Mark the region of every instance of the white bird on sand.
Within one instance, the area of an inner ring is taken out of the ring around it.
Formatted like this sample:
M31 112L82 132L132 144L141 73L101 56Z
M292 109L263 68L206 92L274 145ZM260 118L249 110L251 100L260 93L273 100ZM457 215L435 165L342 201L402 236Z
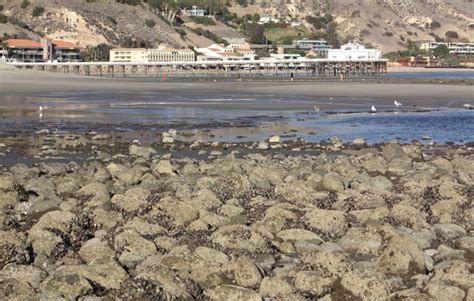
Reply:
M396 100L394 101L394 105L398 108L403 105L403 104L399 102Z
M330 96L330 100L333 100L335 98L331 97Z
M474 108L474 106L470 104L464 104L463 106L464 108L469 110Z
M371 113L376 113L377 111L377 110L373 104L371 108Z
M314 106L314 111L316 112L320 112L320 108L318 106Z
M40 105L38 109L40 112L43 112L43 107Z

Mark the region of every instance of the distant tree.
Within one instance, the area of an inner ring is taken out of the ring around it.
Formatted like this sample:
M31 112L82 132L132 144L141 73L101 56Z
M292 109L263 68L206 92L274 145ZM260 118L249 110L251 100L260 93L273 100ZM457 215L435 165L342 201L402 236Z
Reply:
M446 59L450 57L450 52L449 48L445 45L440 45L433 50L433 55L438 58L441 59Z
M4 7L3 5L0 5L0 11L3 11Z
M410 56L418 56L420 52L420 49L419 45L415 42L411 40L408 40L407 43L407 47L410 54Z
M337 24L336 22L332 22L328 25L327 34L327 41L329 45L331 45L336 48L340 46L340 42L339 37L337 33Z
M44 12L44 8L40 6L36 6L36 8L35 6L32 12L32 15L33 17L37 17L41 16Z
M26 9L29 5L31 3L27 0L23 0L21 6L22 9Z
M265 44L266 40L264 33L264 28L262 25L255 23L247 23L246 28L246 34L249 38L249 42L253 44Z
M216 24L212 18L204 16L197 16L190 18L196 23L208 26L215 25L217 25Z
M156 22L155 21L151 19L147 19L145 22L145 23L148 27L153 28L156 24Z
M7 16L4 16L6 15L0 13L0 23L4 24L8 22L8 20Z
M430 28L432 29L436 29L441 27L441 23L437 21L433 20L430 24Z
M127 4L130 5L135 6L141 3L141 1L139 0L116 0L117 3Z
M252 19L255 23L256 22L260 21L260 15L258 13L254 13L252 17Z
M107 44L103 43L93 47L89 46L84 50L83 51L81 55L84 61L109 61L110 51L112 47Z
M458 33L453 31L447 31L445 34L446 37L450 39L458 39L459 37Z

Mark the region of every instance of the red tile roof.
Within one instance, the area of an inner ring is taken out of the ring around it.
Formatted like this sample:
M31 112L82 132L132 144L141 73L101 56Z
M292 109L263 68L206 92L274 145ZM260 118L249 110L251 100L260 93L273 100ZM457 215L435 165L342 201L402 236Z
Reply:
M41 44L35 41L27 39L9 39L6 41L9 47L15 47L34 48L40 48L42 47Z
M54 47L61 48L82 48L82 47L76 44L62 40L53 40L52 43L56 46Z

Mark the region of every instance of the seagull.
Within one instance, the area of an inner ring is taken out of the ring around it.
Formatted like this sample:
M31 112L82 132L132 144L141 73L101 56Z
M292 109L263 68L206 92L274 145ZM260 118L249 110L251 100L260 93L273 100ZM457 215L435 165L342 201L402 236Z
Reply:
M474 108L473 105L469 104L464 104L463 106L464 108L469 110Z
M330 100L333 100L335 98L331 97L330 96Z
M318 106L314 106L314 111L316 112L320 112L320 108Z
M377 110L373 104L371 108L371 113L376 113L377 111Z
M38 109L40 112L43 112L43 107L40 105Z
M395 99L394 103L397 108L398 108L403 105L403 104L399 102L396 100Z

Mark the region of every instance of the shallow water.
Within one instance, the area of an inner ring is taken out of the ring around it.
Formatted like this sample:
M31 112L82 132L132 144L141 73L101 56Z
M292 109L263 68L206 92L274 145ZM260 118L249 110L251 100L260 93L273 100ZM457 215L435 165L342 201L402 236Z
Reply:
M397 78L474 78L474 71L465 71L445 71L447 72L439 71L435 72L431 71L421 72L390 72L384 75L384 77Z
M376 99L355 98L338 100L311 97L272 95L251 95L241 94L234 96L214 94L210 95L176 94L157 92L125 93L116 92L82 92L78 93L54 93L43 95L15 96L0 96L0 135L12 135L19 129L56 128L65 131L100 130L127 131L144 129L161 130L173 127L179 129L207 128L215 130L221 128L228 129L219 131L212 140L229 141L262 140L273 134L281 135L285 139L301 138L315 142L337 136L346 141L351 141L356 138L364 138L370 143L377 143L389 140L408 142L412 140L421 140L423 136L430 136L433 141L442 143L448 141L459 143L474 141L474 110L404 106L397 110L393 105L377 105L378 114L367 113L372 103L377 103ZM334 109L322 109L318 114L314 109L315 105ZM37 110L40 105L45 108L42 114Z
M332 136L337 136L346 141L351 141L360 136L370 143L376 143L391 140L397 140L401 142L409 142L414 139L419 140L428 135L433 141L442 143L449 141L457 143L468 142L474 141L474 110L443 110L441 111L419 112L420 113L406 112L396 112L372 114L365 113L349 115L339 115L323 116L322 118L307 122L318 129L317 134L306 138L315 141L328 139Z

